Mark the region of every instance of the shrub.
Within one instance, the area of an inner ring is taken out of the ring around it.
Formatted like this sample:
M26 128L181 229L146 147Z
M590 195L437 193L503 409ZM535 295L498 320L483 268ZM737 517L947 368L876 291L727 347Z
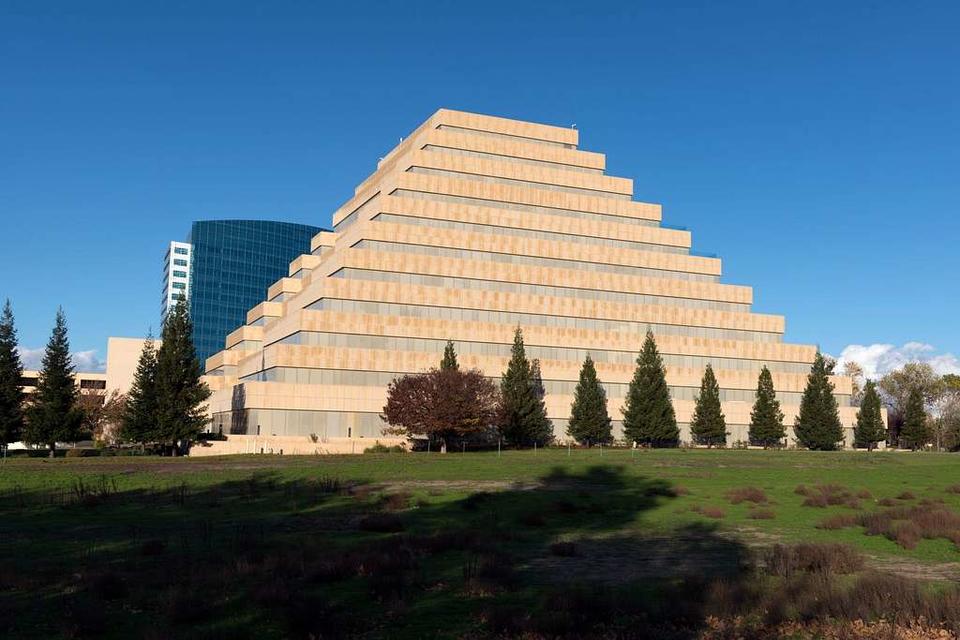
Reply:
M742 487L730 490L727 495L730 502L735 505L744 502L751 502L755 504L767 503L768 499L765 493L762 489L755 487L750 486L746 487Z
M872 495L870 491L865 489L861 489L857 494L857 497L861 499L872 499Z
M895 497L899 500L914 500L916 497L912 492L908 491L904 491Z
M949 493L960 494L960 483L956 484L955 484L948 486L945 490Z
M820 521L816 526L818 528L828 530L834 530L846 528L858 525L859 519L856 515L850 514L836 514Z
M859 571L863 566L863 558L857 551L848 545L829 543L809 544L785 545L778 544L767 551L765 558L766 573L783 577L787 577L796 572L817 573L825 572L843 574Z
M404 528L402 521L396 514L390 513L378 513L371 514L361 519L358 524L360 530L369 532L386 533L392 533L402 531Z
M575 557L578 553L578 549L576 543L567 541L563 541L559 542L555 542L549 546L551 554L560 557Z
M526 527L538 528L546 525L546 520L542 514L534 512L522 514L520 521Z
M725 517L725 514L724 510L716 506L705 506L700 508L699 513L707 517L717 519L721 519Z
M856 509L860 509L860 504L857 498L852 494L848 488L840 485L827 484L825 485L816 485L814 488L810 489L801 484L794 492L807 497L802 504L807 507L824 508L828 506L845 506L849 508Z
M402 445L393 445L391 446L385 445L377 441L374 445L364 449L363 453L368 454L404 453L408 450Z
M751 509L749 513L749 518L757 520L765 520L774 519L775 515L774 511L768 508L756 507Z
M396 493L386 494L380 497L380 503L381 507L389 511L399 511L408 509L413 495L408 491L401 491Z
M897 505L896 501L891 498L883 498L878 501L878 505L886 507L892 507Z
M468 511L476 511L481 506L487 503L492 497L489 492L481 491L470 495L461 502L462 508Z

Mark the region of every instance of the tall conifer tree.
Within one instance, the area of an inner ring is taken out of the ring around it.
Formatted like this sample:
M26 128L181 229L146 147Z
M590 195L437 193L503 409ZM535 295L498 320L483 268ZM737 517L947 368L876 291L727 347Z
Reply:
M575 391L567 433L579 443L588 445L608 443L612 441L611 427L611 420L608 413L606 393L598 378L593 360L588 353L585 359L580 372L578 384Z
M83 414L78 402L79 398L70 351L65 316L61 307L57 312L55 326L44 352L38 383L28 408L24 439L33 444L43 444L49 448L51 458L55 456L56 442L75 442L83 437L81 430Z
M916 450L920 449L930 441L930 435L927 423L927 414L924 408L924 400L922 391L920 387L915 386L910 392L904 414L904 421L900 431L899 442L900 447Z
M818 350L801 401L800 410L795 422L795 431L798 444L811 450L836 450L843 439L843 431L838 412L838 405L834 394L834 387L828 378L827 363L823 355Z
M632 380L629 385L625 402L622 412L624 417L624 434L628 441L656 447L673 447L679 445L679 433L674 410L666 381L666 371L656 345L653 333L648 330L641 352L637 359L637 366Z
M175 455L200 433L207 422L206 407L203 403L210 397L210 389L200 379L203 372L192 341L192 323L190 319L186 299L181 297L178 303L167 315L164 320L160 347L157 353L156 387L157 391L157 440L171 447L171 452Z
M776 396L771 373L765 364L759 375L755 402L752 410L748 436L750 444L767 448L781 446L786 436L786 430L783 422L784 416Z
M856 418L856 424L854 430L855 446L859 448L874 449L877 443L886 439L886 429L883 421L881 409L881 400L877 391L876 385L872 380L868 380L864 389L860 405Z
M445 347L444 354L440 367L441 370L459 370L459 366L453 342L448 340Z
M725 418L721 408L720 391L712 366L708 362L703 376L691 423L691 434L694 442L701 445L714 446L725 446L727 437Z
M23 427L23 400L22 379L23 369L17 346L17 337L11 302L7 299L0 320L0 449L5 449L8 444L20 440Z
M129 390L120 433L121 439L128 442L141 443L153 442L159 440L158 423L157 380L157 356L152 335L148 335L140 355L132 384Z
M535 373L526 355L523 339L522 330L518 327L515 332L510 361L501 379L501 411L500 426L501 434L508 443L521 447L546 444L552 437L552 427L546 416L542 382L536 383L539 376L539 365Z

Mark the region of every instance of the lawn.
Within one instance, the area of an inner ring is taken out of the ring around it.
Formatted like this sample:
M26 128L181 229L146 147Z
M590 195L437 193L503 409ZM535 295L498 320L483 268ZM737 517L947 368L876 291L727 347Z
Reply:
M776 543L841 542L857 548L871 567L945 584L960 580L960 528L954 540L865 535L862 514L935 509L938 517L960 510L960 494L948 489L960 481L960 457L944 454L690 450L547 450L519 452L296 457L10 459L0 466L0 634L9 637L457 637L520 633L514 619L566 607L605 592L612 624L642 596L643 620L656 620L678 580L739 579L745 567ZM597 621L550 616L557 629L538 621L541 636L592 630ZM818 528L824 520L847 515L842 529ZM703 610L682 613L699 620Z

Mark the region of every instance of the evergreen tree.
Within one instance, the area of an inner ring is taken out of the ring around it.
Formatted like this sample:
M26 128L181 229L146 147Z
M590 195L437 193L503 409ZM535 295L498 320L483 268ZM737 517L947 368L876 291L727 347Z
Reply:
M553 426L546 413L545 402L546 392L541 371L540 360L535 358L531 362L531 382L533 395L536 401L528 423L527 431L530 435L532 440L542 447L548 444L554 439Z
M751 414L751 420L748 435L750 443L764 448L781 446L786 436L786 430L783 423L784 415L776 396L771 373L765 364L759 375L755 402Z
M624 434L627 441L658 447L671 447L679 445L679 431L666 380L666 372L661 358L658 352L652 331L648 330L642 350L637 359L637 368L628 388L625 404L621 411L624 417Z
M701 445L714 446L725 446L727 433L724 415L721 408L720 391L712 366L708 362L703 376L691 423L691 434L694 442Z
M448 340L444 351L444 355L440 366L441 370L459 370L459 366L453 342Z
M175 455L202 431L208 420L204 403L210 397L210 389L201 381L202 369L192 341L192 326L185 298L181 298L178 303L167 315L164 320L160 347L157 352L156 386L157 412L157 440L171 447L171 452Z
M65 316L61 307L57 313L55 326L45 350L38 382L27 412L24 439L29 443L46 445L50 451L50 457L54 457L57 442L74 442L82 438L81 429L83 414L78 401L79 397L70 352Z
M881 412L881 400L877 391L876 385L872 380L868 380L864 389L859 409L857 413L854 431L855 447L871 450L880 442L886 440L886 431Z
M575 439L578 443L590 445L600 443L606 444L612 441L611 420L608 413L606 393L597 376L593 360L588 353L585 359L581 369L571 409L571 416L568 427L568 434Z
M539 364L536 373L527 358L523 341L522 330L518 327L515 332L514 341L511 352L511 358L501 380L501 407L500 430L505 440L512 445L523 447L535 444L544 444L552 438L552 426L546 416L542 382L536 383L539 376Z
M146 443L158 440L157 367L157 354L152 335L148 335L140 355L132 384L128 393L120 434L121 439L127 442Z
M5 303L0 320L0 449L5 449L8 443L15 442L20 439L23 426L23 395L21 382L23 369L17 348L17 339L13 313L9 298Z
M836 450L843 439L843 431L838 412L838 404L833 393L834 387L828 378L827 361L818 350L808 378L808 382L801 400L800 410L795 422L795 431L798 444L811 450Z
M913 450L917 450L928 444L930 437L927 422L927 414L924 408L924 400L922 390L918 387L914 387L911 391L906 404L904 419L899 438L899 446Z

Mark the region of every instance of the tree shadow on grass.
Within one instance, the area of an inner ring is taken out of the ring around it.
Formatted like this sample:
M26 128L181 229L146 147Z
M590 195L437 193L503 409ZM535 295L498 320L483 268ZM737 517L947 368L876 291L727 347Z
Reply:
M669 482L627 475L619 467L595 466L575 475L556 468L536 483L494 492L477 492L462 498L417 495L366 482L323 477L287 480L272 472L195 488L182 483L160 490L119 491L108 481L28 493L0 501L0 633L12 637L237 637L280 638L513 636L574 637L609 634L632 638L657 631L663 637L693 637L703 624L706 587L711 580L738 580L746 555L745 548L704 525L669 533L646 531L641 515L675 497Z

